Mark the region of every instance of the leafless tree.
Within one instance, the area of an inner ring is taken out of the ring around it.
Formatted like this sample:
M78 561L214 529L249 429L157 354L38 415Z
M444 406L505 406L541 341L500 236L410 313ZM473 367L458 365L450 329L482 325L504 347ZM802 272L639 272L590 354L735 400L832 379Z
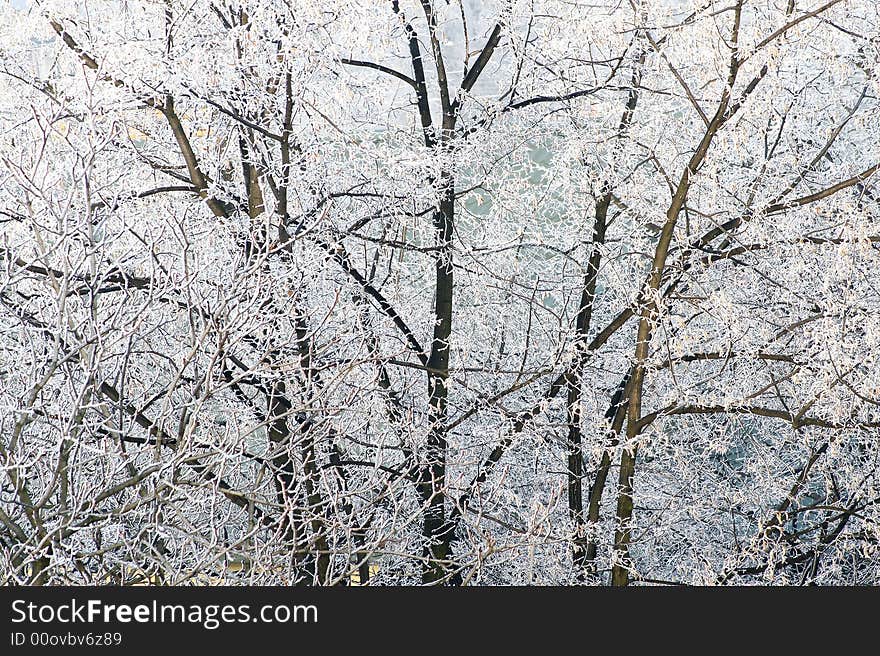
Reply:
M877 583L880 351L877 202L880 12L871 0L726 1L396 0L105 1L29 0L0 9L0 523L0 572L3 583L275 583L305 585L394 584Z

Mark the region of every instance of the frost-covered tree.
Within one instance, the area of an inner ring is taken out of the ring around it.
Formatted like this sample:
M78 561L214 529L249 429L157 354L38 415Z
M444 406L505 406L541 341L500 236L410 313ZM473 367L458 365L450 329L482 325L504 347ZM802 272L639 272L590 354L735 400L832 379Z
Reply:
M880 241L877 172L880 167L880 6L871 0L321 0L17 0L0 8L0 579L5 583L560 584L697 583L877 583L880 509Z

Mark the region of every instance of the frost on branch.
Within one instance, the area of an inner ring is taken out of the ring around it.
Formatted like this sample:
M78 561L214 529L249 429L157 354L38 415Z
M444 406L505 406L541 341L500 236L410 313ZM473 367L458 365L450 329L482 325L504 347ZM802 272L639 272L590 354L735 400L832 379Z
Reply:
M22 0L0 10L0 582L52 584L654 584L659 583L876 584L880 409L880 253L878 59L880 9L870 0L741 2L501 0L183 2Z

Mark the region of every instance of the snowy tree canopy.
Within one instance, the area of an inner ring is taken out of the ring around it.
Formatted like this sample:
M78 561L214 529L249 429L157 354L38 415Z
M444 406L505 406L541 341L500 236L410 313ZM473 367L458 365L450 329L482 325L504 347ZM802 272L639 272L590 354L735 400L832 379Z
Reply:
M9 583L443 584L880 584L880 173L880 4L870 0L105 0L21 0L0 5L0 582Z

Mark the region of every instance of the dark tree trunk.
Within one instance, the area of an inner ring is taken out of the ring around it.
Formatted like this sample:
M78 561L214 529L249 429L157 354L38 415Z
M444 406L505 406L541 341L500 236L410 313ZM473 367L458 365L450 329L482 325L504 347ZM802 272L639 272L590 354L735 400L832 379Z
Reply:
M435 322L428 366L428 388L430 421L431 425L423 461L420 470L419 492L426 506L423 522L424 556L423 583L435 583L448 577L448 565L454 533L446 521L445 502L446 492L445 488L447 437L446 428L450 339L452 327L454 276L452 247L454 212L454 179L445 173L441 179L441 203L434 217L439 249L435 266L436 279L434 316Z

